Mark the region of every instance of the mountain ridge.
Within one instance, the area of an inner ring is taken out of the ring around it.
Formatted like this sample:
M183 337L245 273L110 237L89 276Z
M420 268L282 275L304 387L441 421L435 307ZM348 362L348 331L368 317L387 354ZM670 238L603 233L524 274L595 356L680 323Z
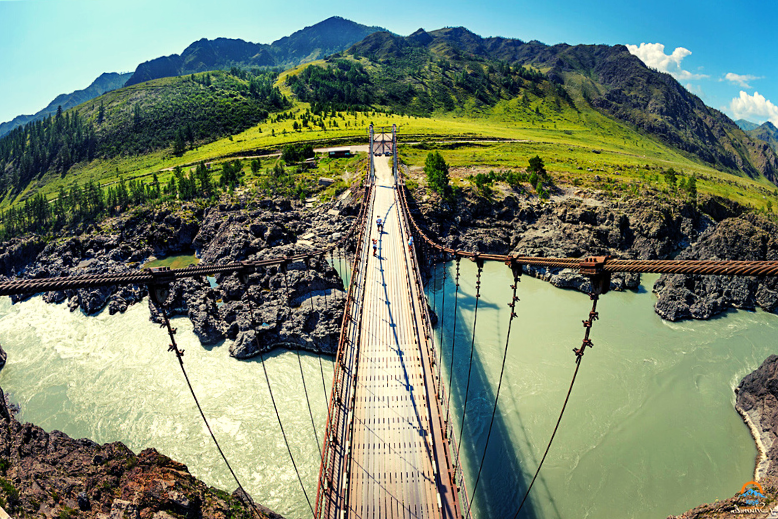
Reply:
M759 127L760 125L758 124L745 119L739 119L735 121L735 122L741 129L747 132L751 130L753 130Z
M753 138L758 139L765 142L772 147L772 149L778 153L778 128L770 121L766 121L766 122L746 132L749 135Z
M122 87L132 73L104 73L99 76L86 88L74 91L68 94L60 94L44 108L34 114L28 115L20 115L11 120L0 124L0 137L8 133L17 127L22 126L30 122L41 120L47 116L55 114L60 106L65 110L72 108L108 92Z
M129 86L150 80L220 69L228 69L234 66L247 68L262 67L274 67L289 68L342 51L372 33L386 30L376 26L365 26L337 16L333 16L316 24L304 28L277 40L270 44L252 43L241 39L221 38L210 40L203 38L191 44L180 54L159 57L140 64L124 86Z
M563 87L578 104L584 102L605 115L627 124L715 167L756 178L762 176L778 185L778 156L769 144L746 133L725 114L704 104L698 97L690 93L670 75L650 69L636 56L632 55L624 45L579 45L559 44L551 46L535 41L526 43L521 40L498 37L483 38L462 27L450 27L431 31L420 30L407 37L396 37L389 40L380 33L372 34L346 51L347 55L371 57L379 62L408 56L417 48L425 48L444 56L472 57L503 61L511 65L536 68L544 73L551 82Z

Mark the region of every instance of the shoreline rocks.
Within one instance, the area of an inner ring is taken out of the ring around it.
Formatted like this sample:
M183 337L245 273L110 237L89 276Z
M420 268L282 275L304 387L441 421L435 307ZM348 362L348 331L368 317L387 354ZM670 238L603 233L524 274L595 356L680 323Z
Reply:
M743 378L736 389L736 400L735 407L749 429L756 445L758 453L755 463L754 480L762 485L766 497L765 501L771 504L758 508L758 513L767 514L776 507L775 503L778 496L778 355L772 355L764 361L760 367ZM744 512L749 506L739 493L728 499L699 506L678 516L672 516L667 519L701 519L705 517L715 517L731 519L743 517Z
M496 201L488 201L464 190L454 204L442 201L435 195L426 197L420 188L409 201L417 223L432 237L448 247L484 253L511 254L547 257L581 257L603 255L626 259L721 259L778 260L778 226L765 217L745 212L736 203L710 196L701 197L697 205L687 202L640 198L625 200L611 200L594 193L564 191L547 202L511 193ZM664 275L654 284L653 291L657 296L656 313L666 320L707 319L733 308L752 310L758 307L770 312L778 311L778 280L712 276ZM588 278L570 270L524 266L524 272L556 286L585 292L589 290ZM640 283L639 274L617 274L612 277L611 290L636 289Z
M244 496L238 492L231 494L209 486L193 477L185 466L149 448L136 455L119 441L101 445L86 439L73 439L58 430L48 433L35 425L18 422L6 405L4 395L0 389L0 492L5 510L15 517L30 516L48 518L77 517L87 519L110 519L117 517L140 519L164 519L172 517L205 517L212 518L251 517L251 511ZM284 519L279 515L258 505L266 519Z
M655 310L664 319L675 321L687 318L708 319L731 308L754 310L757 306L769 312L775 312L778 307L778 280L772 277L739 277L684 275L662 275L653 288L660 295ZM750 214L724 220L699 240L680 253L675 259L723 260L727 259L750 260L778 260L778 225L760 216Z
M19 265L23 279L96 274L138 272L149 258L167 256L197 250L202 263L217 264L297 254L311 250L310 246L326 246L349 228L360 202L351 195L309 210L290 200L256 200L238 203L227 202L205 208L190 202L176 210L143 208L101 223L93 234L65 238L49 243L37 255L27 254L28 263ZM171 285L171 295L166 307L170 315L185 315L192 321L195 333L203 346L217 344L226 339L240 341L232 347L236 358L246 358L278 346L285 346L329 353L335 352L344 299L342 282L334 269L319 257L306 264L291 263L283 276L277 268L261 269L242 282L237 275L217 275L215 289L205 277L184 279ZM50 292L42 295L47 303L66 303L71 311L80 310L89 315L96 314L107 306L110 314L121 313L148 295L146 286L124 286ZM157 308L149 301L152 322L162 322ZM283 288L289 282L289 303ZM297 245L298 236L305 236L304 244ZM28 250L16 243L15 251ZM27 298L16 296L11 301L17 302ZM340 211L329 212L336 205ZM254 331L250 338L245 332Z
M767 477L778 477L778 355L770 355L757 370L745 376L736 389L736 408L741 415L751 431L759 451L755 472L755 480L761 480Z

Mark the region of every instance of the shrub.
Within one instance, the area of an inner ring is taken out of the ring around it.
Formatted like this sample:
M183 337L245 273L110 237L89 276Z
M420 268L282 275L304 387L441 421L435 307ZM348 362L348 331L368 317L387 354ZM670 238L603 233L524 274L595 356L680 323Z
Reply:
M427 179L429 187L435 191L440 195L444 197L448 194L449 188L449 168L441 154L437 151L428 153L425 163L424 169Z

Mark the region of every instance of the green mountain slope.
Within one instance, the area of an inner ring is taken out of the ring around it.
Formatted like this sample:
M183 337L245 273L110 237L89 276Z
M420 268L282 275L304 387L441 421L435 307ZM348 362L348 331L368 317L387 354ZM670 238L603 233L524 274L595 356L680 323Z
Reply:
M441 138L491 138L551 142L576 160L553 159L563 166L591 172L602 151L631 156L635 161L661 168L693 167L744 174L763 183L775 179L776 155L767 142L748 136L720 112L708 108L667 75L652 72L621 46L547 46L543 43L480 37L459 27L401 37L387 32L374 32L342 53L282 73L246 71L237 68L153 80L116 90L62 113L14 130L0 140L0 204L7 205L29 198L37 192L52 193L51 184L81 182L86 178L114 181L123 170L146 175L177 165L276 148L290 142L362 138L369 122L380 120L403 125L405 135Z
M776 153L778 153L778 129L772 122L768 121L746 132L753 138L761 140L769 144Z
M526 43L519 40L500 38L483 38L463 28L447 28L429 32L420 30L406 38L390 38L380 34L371 35L348 50L348 55L365 56L378 63L427 51L443 58L458 60L479 59L504 62L516 66L531 66L543 71L551 83L563 86L578 108L589 106L610 117L626 123L643 133L656 138L712 166L754 178L764 176L774 183L778 182L778 158L773 150L763 142L751 138L724 114L707 106L670 76L650 69L621 45L561 45L550 46L534 41Z
M316 108L380 105L407 113L424 115L443 111L472 116L514 99L512 116L519 117L545 116L571 108L580 113L590 107L713 167L753 178L764 177L774 183L778 182L778 156L765 142L750 137L724 114L707 106L668 75L651 70L623 46L591 45L558 45L550 47L541 43L499 38L482 38L462 28L448 28L429 32L419 30L405 38L384 32L372 34L343 53L353 64L338 61L324 73L308 67L300 74L289 77L289 87L303 100L313 103ZM567 120L576 118L565 114Z
M29 122L41 120L47 116L55 114L60 105L63 111L95 98L105 93L122 87L132 74L130 73L103 73L90 84L87 88L75 91L69 94L61 94L49 103L45 108L33 115L19 115L10 121L0 124L0 136L7 134L12 130Z
M173 145L180 154L187 147L241 131L266 119L269 113L289 107L289 102L273 85L276 75L269 72L256 75L237 70L230 72L217 71L203 74L161 79L116 90L80 105L76 108L14 130L0 140L0 193L13 195L22 192L30 182L53 170L64 176L74 164L96 158L108 158L123 155L140 155Z
M214 40L202 39L189 45L180 55L176 54L154 59L139 65L126 84L128 86L159 78L178 76L199 72L237 67L251 68L258 67L275 67L288 68L304 63L310 62L340 51L361 40L366 36L374 32L384 30L379 27L369 27L338 17L332 17L321 22L296 32L269 45L251 43L240 39L218 38Z
M351 48L341 57L334 57L324 66L313 65L305 68L298 74L287 76L286 83L300 100L311 103L313 111L317 113L325 110L364 109L375 106L419 116L426 116L437 113L460 113L464 116L473 117L491 113L499 104L513 101L516 109L515 117L522 117L528 120L544 118L549 112L561 113L575 109L572 101L563 88L550 82L546 76L539 71L477 56L465 55L447 44L432 46L427 34L422 31L405 38L384 32L372 34Z

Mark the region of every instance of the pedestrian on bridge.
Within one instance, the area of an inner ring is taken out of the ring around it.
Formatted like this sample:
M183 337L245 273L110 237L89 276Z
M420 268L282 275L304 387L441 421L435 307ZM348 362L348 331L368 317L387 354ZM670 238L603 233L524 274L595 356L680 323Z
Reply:
M412 236L409 238L408 245L409 252L412 252L413 250L413 236Z
M377 219L376 224L377 222L377 229L380 235L381 233L382 235L383 223L381 217L379 216Z
M372 239L373 255L374 257L377 256L377 248L378 246L377 239L373 238L375 239Z

